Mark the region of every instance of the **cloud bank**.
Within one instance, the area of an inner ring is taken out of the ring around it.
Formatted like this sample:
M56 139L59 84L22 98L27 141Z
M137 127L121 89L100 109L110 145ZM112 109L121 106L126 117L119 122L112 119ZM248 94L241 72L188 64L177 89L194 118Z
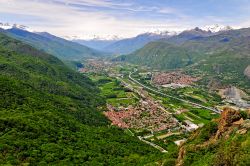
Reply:
M195 11L196 8L202 10L202 5L206 6L206 4L198 4L203 2L201 1L196 1L196 4L190 3L196 0L188 0L181 2L181 0L177 3L172 3L175 1L164 2L160 0L151 1L130 0L126 1L114 0L113 1L109 0L0 0L0 21L5 22L17 23L26 25L38 31L46 31L61 36L79 36L83 37L96 35L101 36L113 35L125 37L130 37L147 31L158 30L162 30L179 31L185 29L192 28L196 26L202 26L215 23L242 26L248 26L249 24L247 15L249 14L247 8L244 12L241 6L235 7L234 10L241 10L238 18L232 19L233 16L228 12L223 12L211 13L210 10L204 10L199 14L199 10ZM220 4L211 7L212 10L220 10ZM227 6L229 7L234 4L234 0L228 0L232 2ZM208 0L212 4L213 0ZM184 4L189 1L189 4Z

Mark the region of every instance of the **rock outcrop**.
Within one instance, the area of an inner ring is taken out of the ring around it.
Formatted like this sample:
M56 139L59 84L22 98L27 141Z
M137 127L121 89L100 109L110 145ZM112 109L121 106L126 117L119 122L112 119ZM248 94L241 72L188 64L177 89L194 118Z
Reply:
M237 134L233 136L235 138L239 137L239 135L242 135L242 137L246 138L248 133L250 129L250 119L245 119L244 121L242 114L238 111L235 110L231 108L225 108L221 114L220 118L213 121L217 123L217 129L208 135L208 137L203 141L199 141L199 140L203 134L204 137L204 131L206 134L206 131L201 129L196 131L189 137L187 142L179 148L179 154L176 163L177 166L183 166L187 164L185 160L187 160L185 158L195 153L205 152L204 151L204 149L208 149L212 147L215 148L213 152L215 157L214 162L216 159L217 164L222 162L222 165L228 165L228 163L232 163L233 159L224 158L221 162L217 162L217 160L220 161L220 155L221 153L223 157L223 146L218 145L223 143L227 140L231 140L228 138L232 138L232 134L234 132ZM240 150L236 152L233 151L229 153L233 153L231 157L235 157L237 153L238 156L240 151ZM232 141L228 141L230 142L229 146L234 147L234 143L232 143ZM243 145L239 144L239 149L244 147ZM246 154L242 153L244 154L239 154L244 156ZM249 113L250 111L246 111L246 113Z
M248 67L244 70L244 74L249 80L250 78L250 65L248 65Z
M241 95L240 90L233 86L230 87L225 89L224 94L226 97L227 98L233 98L237 100L241 99Z
M228 128L232 126L234 124L238 124L235 122L237 122L242 119L241 118L240 112L230 108L225 108L221 114L221 117L217 120L218 124L218 129L215 136L215 139L219 139L227 130L228 132Z

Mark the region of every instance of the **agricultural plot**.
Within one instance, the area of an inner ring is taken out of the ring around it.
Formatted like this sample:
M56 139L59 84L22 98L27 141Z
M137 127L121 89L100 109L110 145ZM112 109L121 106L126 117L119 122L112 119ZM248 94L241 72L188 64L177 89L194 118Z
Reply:
M150 93L151 96L156 100L161 101L161 104L165 107L168 112L173 113L174 117L177 119L181 122L183 122L187 120L198 125L206 124L207 123L213 119L218 117L218 115L213 113L213 112L196 106L191 104L163 96L159 95L161 94ZM155 86L148 80L143 79L139 74L136 73L132 76L135 78L143 84L147 86L149 86L154 89L157 89L168 95L174 96L192 102L203 105L204 106L213 107L213 106L221 104L221 98L217 95L213 93L209 93L201 88L197 86L193 87L187 87L174 89L170 88L165 88L157 86Z
M136 94L135 94L125 87L122 86L118 80L103 76L97 76L92 79L98 84L98 86L101 91L101 95L105 97L106 98L106 102L111 105L117 107L123 106L126 107L130 105L134 105L137 101L138 103L138 98Z

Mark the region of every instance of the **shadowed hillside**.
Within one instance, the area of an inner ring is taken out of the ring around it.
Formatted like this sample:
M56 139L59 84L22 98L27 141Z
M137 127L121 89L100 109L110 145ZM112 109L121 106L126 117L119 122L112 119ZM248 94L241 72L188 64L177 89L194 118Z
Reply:
M81 60L85 58L97 57L102 56L105 54L101 52L82 45L60 38L45 32L37 33L32 33L25 30L20 29L16 28L12 28L12 29L5 30L6 34L12 37L22 41L27 44L31 45L40 50L42 50L50 54L54 55L63 60Z

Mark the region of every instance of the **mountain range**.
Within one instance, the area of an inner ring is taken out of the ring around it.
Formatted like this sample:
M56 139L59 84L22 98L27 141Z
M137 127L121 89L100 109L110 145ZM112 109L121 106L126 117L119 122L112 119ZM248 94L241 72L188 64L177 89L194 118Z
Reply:
M120 40L114 39L107 40L103 39L97 39L87 40L79 39L75 39L70 41L77 43L78 43L82 45L84 45L97 50L101 50L106 51L105 48L112 44L117 42L118 41Z
M15 38L23 41L27 43L32 45L37 48L45 51L62 59L71 60L80 60L84 58L98 57L103 56L114 54L116 55L129 54L141 48L147 44L154 41L161 40L165 40L169 41L172 40L176 43L182 43L192 38L196 38L209 36L218 33L225 31L231 30L232 28L228 26L217 25L207 26L202 28L198 28L193 30L187 30L180 33L178 32L159 31L143 33L135 37L129 38L121 39L116 36L115 37L101 38L96 37L90 40L89 38L88 40L78 39L76 35L70 42L71 38L66 40L66 39L55 36L46 32L36 32L28 27L23 25L4 23L0 23L0 27L10 35Z
M116 54L128 54L144 46L148 43L152 41L158 40L164 38L168 38L172 36L172 33L168 32L164 32L159 34L155 33L147 33L141 34L135 37L121 40L109 45L104 48L105 51L112 52Z
M108 54L102 52L74 42L66 40L62 38L53 35L46 32L39 32L29 31L27 27L25 26L14 24L15 25L5 24L2 23L0 27L5 34L9 36L22 41L33 46L38 49L42 50L50 54L54 55L63 60L71 60L69 61L77 60L81 60L85 58L90 58L104 56Z
M205 73L209 76L213 76L218 78L218 80L240 84L248 85L249 81L244 77L244 71L250 63L250 57L249 53L250 49L250 28L222 31L213 34L211 31L206 31L196 28L191 30L183 32L175 36L165 39L163 39L149 43L142 48L128 55L123 55L113 60L118 60L125 61L136 64L148 66L157 69L165 70L182 68L191 73ZM225 80L220 77L228 78ZM238 82L233 81L237 78Z
M72 41L88 46L95 49L100 50L118 55L124 54L128 54L141 48L150 42L155 41L162 39L162 40L170 38L173 40L178 40L180 43L186 39L189 39L195 37L203 37L211 35L225 31L231 30L233 29L229 26L225 26L216 24L214 25L206 26L201 28L197 28L197 30L186 30L182 32L157 31L140 34L134 37L122 39L117 38L113 39L97 39L95 38L91 40L90 39L86 40L81 39L77 39L77 37L73 40ZM181 33L182 34L182 38L177 34Z
M152 41L158 40L163 38L167 38L175 34L168 32L162 32L158 33L152 32L151 33L147 33L139 34L138 36L130 38L120 39L116 39L106 40L102 39L84 40L79 40L81 39L75 40L71 40L73 41L90 47L93 48L107 52L109 52L115 54L115 55L128 54L142 47L148 43Z

